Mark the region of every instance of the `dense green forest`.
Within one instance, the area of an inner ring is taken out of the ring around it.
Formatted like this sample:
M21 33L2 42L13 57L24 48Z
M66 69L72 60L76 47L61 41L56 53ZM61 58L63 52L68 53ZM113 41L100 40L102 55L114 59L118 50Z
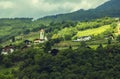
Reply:
M17 51L9 55L0 55L0 75L0 79L119 79L120 75L119 70L120 65L119 58L120 52L119 54L120 49L120 45L119 42L115 43L109 44L105 47L103 47L102 44L98 45L97 49L94 49L96 50L90 48L84 43L80 43L80 44L77 49L73 49L71 46L68 48L64 50L60 50L54 49L50 52L46 51L43 51L48 49L48 45L43 49L30 48L23 51Z

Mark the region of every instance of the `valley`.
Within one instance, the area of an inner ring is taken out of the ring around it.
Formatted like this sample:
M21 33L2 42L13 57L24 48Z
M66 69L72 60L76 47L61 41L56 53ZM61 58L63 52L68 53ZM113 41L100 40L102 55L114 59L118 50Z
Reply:
M55 13L63 11L65 7L71 0L65 5L60 5L59 7L57 1L55 1L56 5L48 2L44 5L45 0L31 0L32 3L28 2L26 7L29 6L31 11L27 11L32 15L30 17L46 14L47 16L39 18L34 18L24 17L14 18L16 17L10 18L1 18L3 16L0 16L0 75L0 79L119 79L120 77L120 60L119 62L120 56L120 7L119 9L120 0L109 0L97 7L86 10L82 9L72 12L72 8L70 13L66 13L49 16L55 8ZM13 5L9 0L3 8L5 9L9 8L10 12L13 7L18 6L16 4L18 0L15 1ZM88 6L86 0L83 1L85 8L90 6L90 3ZM78 4L76 3L71 5L74 1L70 4L70 8ZM41 11L41 7L45 8L49 6L49 9L42 10ZM20 9L23 10L23 14L27 14L26 9ZM0 3L0 7L4 5L4 1ZM32 9L36 9L35 8L40 11L33 10L31 14ZM20 2L21 3L25 2L21 0ZM79 8L77 6L73 9ZM33 15L34 11L37 12ZM22 14L19 12L18 10L18 14ZM61 0L60 4L63 1ZM82 3L82 0L79 1ZM96 5L98 4L94 4L94 6ZM19 8L23 6L19 6ZM51 6L53 6L52 8L51 10ZM24 1L27 2L27 0Z

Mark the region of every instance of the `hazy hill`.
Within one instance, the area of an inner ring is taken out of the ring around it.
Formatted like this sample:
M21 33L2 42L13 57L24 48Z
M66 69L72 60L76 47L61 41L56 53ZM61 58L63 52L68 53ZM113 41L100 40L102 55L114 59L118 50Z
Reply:
M120 0L111 0L101 5L95 9L85 10L79 10L75 12L65 14L61 14L57 15L49 16L42 18L41 18L38 20L50 22L55 21L72 20L77 21L88 20L102 17L106 16L113 17L120 17L120 10L119 6L120 4Z

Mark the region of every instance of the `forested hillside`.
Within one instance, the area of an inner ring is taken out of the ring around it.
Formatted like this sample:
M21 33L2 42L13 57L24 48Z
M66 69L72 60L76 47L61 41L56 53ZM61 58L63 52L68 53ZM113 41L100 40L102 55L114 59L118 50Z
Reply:
M0 41L3 45L4 42L16 39L20 39L21 36L24 36L24 40L28 39L29 40L33 41L35 38L39 38L39 31L42 29L44 29L46 33L47 38L50 39L69 40L73 40L78 38L82 36L95 36L102 35L104 37L108 36L109 33L113 33L115 28L116 28L117 24L117 21L120 19L116 20L115 18L104 17L104 18L95 19L90 21L85 21L81 22L77 21L69 21L53 22L49 23L49 21L47 24L38 20L32 21L32 18L22 18L6 19L0 19L0 25L1 27L0 32L1 30L0 37Z
M104 18L100 18L89 21L85 21L81 22L77 21L66 21L46 23L42 22L39 20L37 20L33 21L32 18L23 18L5 19L0 19L1 24L0 22L1 27L0 32L1 30L0 37L1 46L5 46L10 44L14 44L20 46L18 45L22 43L26 40L31 40L29 41L34 42L34 39L38 39L39 37L39 33L41 29L43 29L45 30L45 34L48 39L49 40L53 40L57 42L64 41L70 41L77 40L77 39L82 37L83 36L88 36L92 37L92 40L102 39L109 38L112 36L114 38L116 37L117 29L117 27L119 23L119 18L115 18L105 17Z
M41 79L115 79L119 79L120 75L119 70L120 66L119 63L120 52L119 54L120 48L120 44L119 43L115 43L111 44L108 44L104 49L101 43L97 48L96 50L79 45L77 49L72 49L72 47L68 48L64 50L55 51L50 53L46 52L41 49L37 49L32 47L24 51L17 51L12 54L8 55L0 55L0 79ZM55 53L57 54L54 54Z

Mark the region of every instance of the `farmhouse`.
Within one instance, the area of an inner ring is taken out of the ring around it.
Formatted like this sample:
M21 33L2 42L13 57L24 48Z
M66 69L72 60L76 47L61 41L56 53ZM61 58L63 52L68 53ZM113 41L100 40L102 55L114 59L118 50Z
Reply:
M2 50L1 54L7 55L14 52L15 50L14 46L10 45L8 46L6 46L2 48Z

